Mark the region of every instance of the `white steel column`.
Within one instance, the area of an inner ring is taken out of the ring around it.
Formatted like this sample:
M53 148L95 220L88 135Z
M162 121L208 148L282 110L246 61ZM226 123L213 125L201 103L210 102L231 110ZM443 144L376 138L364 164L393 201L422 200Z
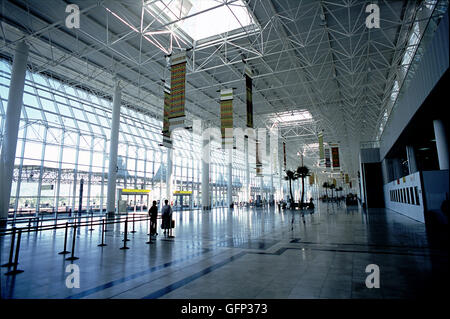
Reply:
M402 172L402 165L399 158L396 158L392 159L394 175L394 179L398 179L402 177L403 173Z
M210 195L209 178L210 170L210 149L209 136L202 136L202 183L201 187L202 191L202 210L211 210Z
M249 156L249 139L247 138L244 139L245 160L246 169L245 170L245 182L244 180L245 186L244 184L245 190L245 196L246 196L245 200L248 205L250 198L250 175Z
M13 226L17 225L16 224L17 213L18 207L19 201L18 201L20 193L21 183L21 178L23 169L24 155L25 148L26 144L25 141L22 141L21 150L20 160L19 167L17 184L16 189L15 201L14 205ZM23 136L27 137L27 126L25 126Z
M21 111L23 103L23 96L28 56L28 47L24 42L20 42L16 48L12 68L7 108L5 119L4 133L2 143L0 163L0 227L6 226L8 215L14 166L17 142Z
M260 187L260 191L261 203L262 203L264 196L264 188L263 190L264 184L264 179L263 181L264 175L262 175L259 177ZM261 169L262 170L263 170L262 166Z
M269 204L275 197L274 186L273 174L274 176L273 167L273 158L271 155L269 161L270 165L270 188L268 196L269 197L268 200ZM270 153L269 153L270 155L272 154Z
M110 142L109 161L108 174L107 197L107 213L109 217L114 216L115 210L116 181L118 168L117 163L118 146L119 128L120 118L121 96L121 90L118 82L116 82L114 90L113 104L112 109L112 118L111 129Z
M159 190L160 190L159 194L160 202L160 210L162 209L164 201L162 197L162 193L163 169L163 154L164 153L160 152L160 157L159 155L160 161L160 168L159 166L160 173Z
M66 131L62 130L62 134L61 136L59 152L58 157L58 172L56 185L56 194L54 202L54 206L55 212L54 211L55 224L58 217L59 203L60 194L61 190L61 182L62 166L63 156L64 144L65 132Z
M279 182L280 192L278 200L280 201L280 200L284 199L283 184L283 172L281 162L279 164Z
M104 189L105 171L106 155L106 151L107 141L105 136L104 138L103 145L103 149L102 168L101 187L100 205L99 209L99 213L102 214L103 214L104 206Z
M169 202L169 205L171 202L171 188L172 184L173 166L173 150L172 148L168 148L167 151L167 160L166 179L166 198Z
M449 169L449 152L448 143L446 135L446 130L444 124L442 120L438 119L433 121L434 130L436 142L436 145L438 156L440 170L445 170Z
M41 200L42 188L44 165L45 156L46 144L48 128L48 126L47 125L44 129L43 138L44 143L42 143L41 156L40 166L39 170L38 189L36 204L36 207L35 216L38 217L40 212Z
M408 162L408 166L409 174L410 174L414 173L418 171L417 166L414 148L412 145L407 145L406 148L407 158Z
M232 197L232 160L233 156L232 155L233 151L234 150L230 149L228 151L227 149L228 157L228 172L227 191L227 199L228 207L232 207L233 202Z
M76 201L78 197L76 193L77 180L78 172L78 163L79 153L80 137L81 133L79 132L78 131L77 138L76 147L75 160L73 174L73 183L72 194L72 198L69 197L69 200L71 200L71 212L75 214Z

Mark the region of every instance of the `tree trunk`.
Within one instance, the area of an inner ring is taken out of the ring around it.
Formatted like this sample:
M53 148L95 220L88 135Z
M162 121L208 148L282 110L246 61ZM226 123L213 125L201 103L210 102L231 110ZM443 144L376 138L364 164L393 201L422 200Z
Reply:
M293 200L292 187L291 183L291 179L289 179L289 183L290 193L290 201L292 204Z
M302 177L302 186L301 201L301 208L303 207L304 201L304 178L306 177Z

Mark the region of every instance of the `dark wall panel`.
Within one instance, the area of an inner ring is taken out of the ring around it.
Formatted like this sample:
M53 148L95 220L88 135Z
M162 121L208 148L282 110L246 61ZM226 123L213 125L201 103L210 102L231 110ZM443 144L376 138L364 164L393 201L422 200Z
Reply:
M384 199L383 184L382 174L381 163L365 163L361 165L363 165L365 185L366 197L366 204L368 208L376 208L385 207Z

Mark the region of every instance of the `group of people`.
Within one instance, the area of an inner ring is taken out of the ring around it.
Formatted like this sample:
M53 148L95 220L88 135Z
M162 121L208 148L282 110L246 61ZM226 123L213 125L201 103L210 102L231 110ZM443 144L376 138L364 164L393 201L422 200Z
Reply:
M172 213L173 213L171 205L169 205L168 200L164 200L165 205L162 207L161 214L162 222L161 227L164 231L164 234L168 233L175 227L174 222L172 219ZM157 221L158 211L157 202L154 200L148 212L150 219L150 232L151 236L158 235L157 230Z
M276 202L277 205L279 209L294 209L297 207L300 209L314 209L315 207L313 200L313 198L311 197L309 202L304 202L302 206L301 203L295 203L295 202L291 200L287 201L283 199L279 201Z

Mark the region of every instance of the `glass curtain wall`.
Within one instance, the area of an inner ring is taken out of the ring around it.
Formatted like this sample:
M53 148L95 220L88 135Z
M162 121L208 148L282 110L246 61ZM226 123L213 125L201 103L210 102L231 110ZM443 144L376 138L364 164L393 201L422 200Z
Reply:
M109 151L109 141L111 121L111 101L95 93L71 86L49 77L27 71L22 111L21 115L10 204L10 217L44 213L54 214L79 211L80 202L80 187L82 182L83 186L81 206L83 211L102 212L106 209L106 192ZM150 200L164 200L166 195L167 149L158 145L162 143L162 122L127 106L122 106L121 111L118 154L117 188L150 189ZM180 205L196 208L201 207L201 147L200 138L195 137L192 141L191 132L180 131L174 133L173 172L171 190L191 191L192 195L186 197ZM210 170L211 197L213 207L227 206L227 181L228 177L225 153L221 150L219 142L213 142L211 148L212 152ZM233 156L233 201L244 200L245 167L244 155L235 150ZM11 67L10 63L0 59L0 130L2 139L7 104ZM131 198L121 198L128 201L129 210L136 206L146 210L147 200L144 195ZM255 178L254 168L251 172L252 199L255 192L259 194L260 183Z

